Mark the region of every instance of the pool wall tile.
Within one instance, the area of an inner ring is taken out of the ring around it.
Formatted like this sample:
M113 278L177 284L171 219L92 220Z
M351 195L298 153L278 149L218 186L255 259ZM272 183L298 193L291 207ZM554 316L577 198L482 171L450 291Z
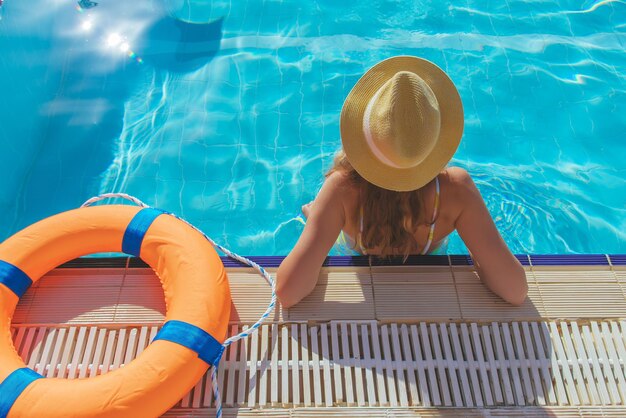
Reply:
M76 268L80 269L89 268L125 268L129 260L128 256L122 256L118 257L80 257L60 265L58 268L65 269L69 269ZM134 257L129 259L134 261ZM144 266L147 267L147 266L144 262Z
M263 267L268 268L278 267L281 263L285 257L281 256L243 256L246 258ZM238 261L229 257L222 256L221 259L225 267L251 267L246 264Z
M459 254L461 255L428 255L424 256L418 255L409 256L405 261L403 257L382 258L373 256L328 256L324 262L323 267L353 267L376 266L473 266L473 261L469 255ZM547 255L535 254L531 255L521 254L514 255L523 266L608 266L609 262L614 266L626 266L626 254L605 255L601 254L577 254ZM58 267L63 269L78 268L145 268L149 266L138 257L83 257L65 263ZM285 256L248 256L249 259L265 268L279 267ZM220 257L226 267L250 267L245 264L226 256Z
M328 256L323 265L325 267L358 267L369 266L369 257L365 256Z
M473 266L474 264L472 258L468 255L449 255L451 266ZM522 254L516 254L514 255L523 266L530 266L530 260L528 255Z
M473 265L473 261L469 255L451 255L449 256L450 260L450 264L453 266L469 266Z
M534 266L576 266L580 265L595 266L608 266L609 264L607 256L603 254L565 254L563 255L530 255L530 263Z
M405 261L403 256L385 258L377 257L371 257L371 265L374 266L449 266L449 257L446 255L411 255Z
M614 266L626 266L626 255L607 255L610 259L611 264Z

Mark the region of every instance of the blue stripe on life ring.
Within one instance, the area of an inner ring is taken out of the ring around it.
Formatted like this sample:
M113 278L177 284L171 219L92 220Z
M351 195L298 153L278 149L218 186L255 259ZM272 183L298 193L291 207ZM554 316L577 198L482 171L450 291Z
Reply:
M197 353L200 359L212 366L216 364L220 361L224 348L215 338L205 331L194 325L182 321L174 320L170 320L165 323L155 337L153 341L162 340L173 342L188 348Z
M0 283L6 286L20 298L33 283L32 279L27 274L17 267L12 264L2 260L0 260Z
M20 368L11 373L0 385L0 418L6 418L16 400L27 387L34 381L44 377L28 368Z
M125 232L122 243L122 250L124 253L139 257L142 243L146 232L157 217L166 212L159 209L151 208L145 208L138 212L133 218L129 224Z

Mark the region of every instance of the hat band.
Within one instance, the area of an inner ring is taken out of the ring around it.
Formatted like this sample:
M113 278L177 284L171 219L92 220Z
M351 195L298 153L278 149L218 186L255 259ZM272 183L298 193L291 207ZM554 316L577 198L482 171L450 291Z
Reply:
M364 113L363 120L363 132L368 146L373 155L382 163L391 167L398 168L403 168L392 161L379 149L374 140L370 127L370 119L372 110L374 105L381 93L382 89L379 89L371 99L368 104Z

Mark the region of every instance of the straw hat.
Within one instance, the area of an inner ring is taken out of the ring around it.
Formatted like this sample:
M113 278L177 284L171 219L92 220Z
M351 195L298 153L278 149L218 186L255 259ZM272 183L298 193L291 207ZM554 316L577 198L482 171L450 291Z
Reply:
M340 126L343 147L348 159L357 172L368 181L382 188L398 191L408 191L420 188L433 179L451 159L459 144L464 124L462 103L457 90L448 76L432 62L412 56L399 56L384 60L367 71L358 81L345 100L341 113Z

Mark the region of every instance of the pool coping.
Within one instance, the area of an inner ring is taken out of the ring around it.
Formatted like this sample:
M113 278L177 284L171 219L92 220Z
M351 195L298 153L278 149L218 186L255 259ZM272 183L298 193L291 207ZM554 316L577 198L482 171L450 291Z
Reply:
M473 261L469 255L458 254L454 255L412 255L405 260L401 257L382 258L370 256L328 256L322 266L326 267L411 266L473 266ZM516 254L515 256L523 266L626 266L626 254ZM138 257L118 256L120 257L81 257L62 264L57 268L146 268L150 266ZM286 256L248 256L250 260L265 268L277 268ZM234 268L241 267L246 268L250 266L228 257L222 256L221 259L225 267Z

